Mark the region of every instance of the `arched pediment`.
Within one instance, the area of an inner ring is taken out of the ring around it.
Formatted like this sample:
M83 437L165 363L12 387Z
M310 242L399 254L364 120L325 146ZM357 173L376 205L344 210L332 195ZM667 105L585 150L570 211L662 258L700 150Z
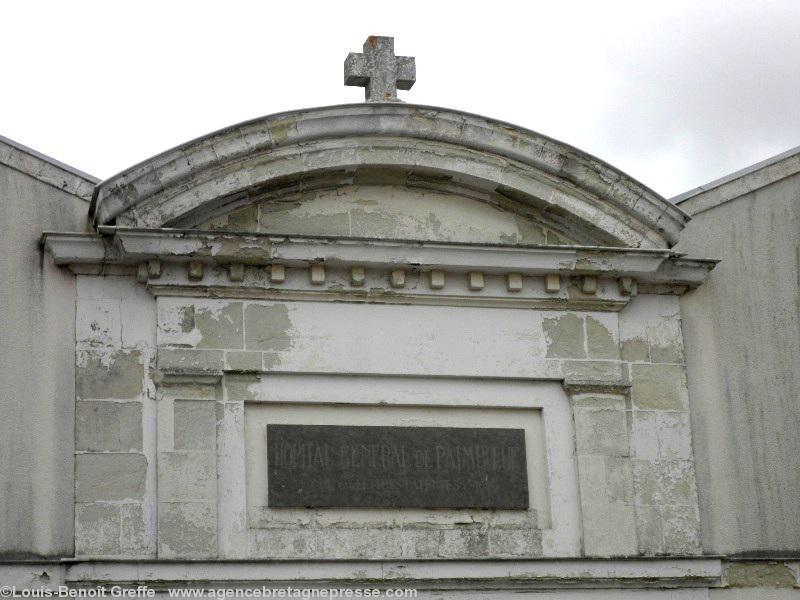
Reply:
M544 239L528 239L521 233L514 239L475 239L495 243L567 243L638 248L665 248L673 245L689 216L656 193L607 164L576 149L536 133L498 121L450 110L397 103L375 103L319 108L272 115L227 128L165 152L99 184L93 203L94 224L149 228L207 228L222 216L257 205L262 214L298 206L332 194L343 204L369 199L390 202L393 193L400 214L418 193L426 194L434 220L459 208L470 210L491 230L493 221L489 212L481 218L481 210L496 210L496 218L515 221L520 232L530 226L544 231ZM322 234L361 235L352 228ZM269 234L270 222L262 220L260 227ZM370 186L383 192L369 196Z

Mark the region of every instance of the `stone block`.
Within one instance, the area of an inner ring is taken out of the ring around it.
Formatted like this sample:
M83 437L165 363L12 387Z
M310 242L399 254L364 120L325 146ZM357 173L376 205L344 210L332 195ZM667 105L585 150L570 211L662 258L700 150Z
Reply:
M657 507L636 505L636 523L639 553L651 556L664 553L664 546L662 526L660 512Z
M440 531L436 529L410 528L403 529L403 557L414 559L426 559L437 558L440 542Z
M245 273L245 265L241 263L232 263L228 265L228 274L230 281L235 282L239 282L243 281Z
M309 269L309 280L312 285L321 285L325 283L326 277L326 271L324 265L318 264L312 264Z
M456 529L445 529L440 531L440 542L438 550L438 556L442 558L485 558L489 556L489 534L484 528L476 529L464 527Z
M584 319L570 312L554 318L544 318L543 323L544 331L547 344L547 358L586 358Z
M120 306L119 300L101 299L80 299L76 317L76 343L81 347L110 347L119 348L122 344L122 328Z
M591 358L595 358L616 360L620 358L619 346L613 330L615 323L607 322L591 316L586 316L585 322L588 356Z
M631 417L632 421L631 434L631 452L633 457L645 460L654 461L660 459L657 411L639 411L637 410L632 412Z
M268 267L269 277L269 281L272 283L277 283L279 284L284 282L286 277L286 269L285 265L277 264L273 264Z
M221 373L224 368L224 353L220 350L205 350L158 348L158 369L165 371L175 373L198 374L212 374Z
M216 499L216 462L214 452L200 451L183 452L176 451L159 453L159 471L158 475L159 499L165 501L211 500Z
M142 505L137 503L120 504L120 554L128 556L144 556L151 553L148 547L147 524L145 520L144 510Z
M650 362L649 349L647 340L641 337L635 337L628 339L623 339L620 343L620 355L622 360L629 362Z
M171 502L163 502L159 504L158 517L158 528L159 558L169 559L174 558L214 558L217 554L217 509L215 503L195 502L191 503Z
M158 302L157 317L157 345L162 346L195 347L200 340L200 334L195 325L195 305L186 300L179 298L160 298Z
M194 281L199 281L203 279L204 273L204 263L197 261L190 261L187 265L187 275L189 280Z
M366 272L364 267L360 266L355 266L350 268L349 272L350 274L350 284L355 287L359 287L364 285L366 278Z
M780 561L762 561L754 562L739 561L726 563L724 574L725 583L730 587L747 588L761 587L766 588L794 588L798 587L797 577L790 566Z
M545 289L547 293L556 293L560 292L561 287L560 274L546 274L544 279L545 283Z
M228 401L244 401L255 400L256 396L251 387L260 382L260 378L255 375L246 375L231 375L225 377L225 385Z
M599 503L608 504L608 496L605 461L605 457L601 455L585 454L578 454L577 458L580 493L582 497L592 499L593 502Z
M322 556L327 559L357 559L368 560L377 558L386 559L397 559L402 558L402 537L397 530L332 527L318 531L318 535L322 540Z
M193 312L194 327L199 331L200 337L195 346L202 349L209 348L239 349L243 347L243 308L241 302L235 302L225 303L219 301L208 304L195 304Z
M111 556L120 554L121 550L120 543L121 538L119 505L107 504L87 503L89 504L75 504L75 556Z
M291 323L288 312L288 307L284 304L249 304L245 310L245 324L246 336L245 343L248 350L282 351L288 349L291 345L290 331Z
M681 325L681 321L677 315L673 317L659 319L657 323L650 324L648 327L648 336L649 340L651 361L655 363L677 363L679 364L684 362L684 352Z
M173 409L174 449L179 450L212 450L216 448L216 403L208 400L175 400Z
M484 289L485 283L484 274L481 272L472 271L467 273L467 286L470 291L479 291Z
M429 284L431 289L438 290L445 288L446 279L446 275L444 270L440 270L434 269L429 272Z
M606 385L625 385L627 382L627 374L624 368L623 363L611 361L585 361L571 360L564 363L563 370L565 382L569 384L581 384L605 386Z
M151 260L147 261L146 265L148 276L148 278L154 279L158 279L161 275L162 271L162 262L159 260Z
M582 504L584 533L584 550L586 555L590 557L631 556L637 554L637 543L634 507L626 505L610 505L589 503Z
M507 290L513 293L520 292L523 287L523 278L521 273L508 273L506 277Z
M226 371L248 372L258 372L262 370L262 354L259 352L240 351L225 352L225 367Z
M401 269L395 269L390 272L389 277L389 283L392 288L401 288L405 287L406 281L406 275L405 270Z
M693 465L691 461L645 461L633 459L634 479L637 501L643 505L653 506L674 505L695 507L697 503L697 495Z
M325 557L324 548L324 540L319 529L312 528L296 529L270 528L251 530L251 552L253 556L265 559L312 559Z
M542 556L542 549L541 530L529 528L489 528L489 536L490 556L494 558L538 558Z
M700 522L697 507L677 506L665 506L661 508L664 543L664 549L667 554L674 555L695 555L701 553L700 529Z
M631 366L632 372L632 399L634 407L644 409L669 410L683 411L688 410L688 394L686 378L684 367L677 365L657 364L635 364Z
M592 295L596 294L598 289L598 282L597 277L593 276L584 276L581 280L581 291L583 294Z
M629 505L633 503L633 475L631 462L629 458L612 457L605 457L605 477L608 502L611 504L618 504Z
M571 402L574 407L595 408L601 408L623 410L627 408L626 400L624 396L620 394L596 392L581 392L571 394Z
M126 452L142 450L142 403L136 402L82 401L77 401L76 406L76 450L80 451L101 452Z
M75 456L76 479L76 502L140 500L144 497L147 460L145 456L141 454L123 453L105 454L79 454Z
M630 296L634 294L636 286L636 281L631 277L620 277L618 280L618 287L619 291L622 296Z
M626 417L626 413L620 410L592 409L575 407L574 412L576 432L576 443L578 453L612 456L627 456L629 452L629 444Z
M663 459L670 459L687 460L692 459L691 436L689 418L689 413L683 412L668 412L658 411L656 414L660 456Z
M76 394L79 399L131 399L139 397L143 391L145 370L140 352L126 350L108 351L82 350L77 352L76 379Z

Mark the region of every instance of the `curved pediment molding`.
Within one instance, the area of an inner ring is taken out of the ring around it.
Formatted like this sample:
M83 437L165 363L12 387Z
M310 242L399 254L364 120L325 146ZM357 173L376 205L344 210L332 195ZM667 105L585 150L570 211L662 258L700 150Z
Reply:
M651 248L672 246L689 217L670 202L611 166L579 150L536 133L498 121L446 109L394 103L334 106L277 114L230 127L165 152L97 185L92 208L95 224L150 228L179 227L201 223L224 208L287 187L365 168L382 169L420 178L447 178L448 184L506 200L529 219L533 211L586 232L586 237L598 245Z

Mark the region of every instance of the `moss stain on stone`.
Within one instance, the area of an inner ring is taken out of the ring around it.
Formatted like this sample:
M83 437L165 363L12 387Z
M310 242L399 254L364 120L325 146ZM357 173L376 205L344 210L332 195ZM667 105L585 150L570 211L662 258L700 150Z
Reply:
M586 329L588 353L590 357L596 358L619 359L619 348L610 330L600 321L590 316L586 316Z
M245 321L246 337L245 342L247 350L260 350L277 352L289 349L291 345L290 331L292 323L289 317L288 308L285 304L264 305L260 304L250 304L245 311Z
M242 302L231 302L218 309L213 309L202 307L195 307L194 314L195 327L200 331L202 337L198 343L197 348L242 348L243 313Z
M733 562L728 565L725 572L725 580L730 587L758 587L791 588L797 584L795 577L791 570L786 564L779 562Z
M649 362L649 354L647 341L640 337L636 337L627 340L623 340L620 345L622 360L630 362Z
M179 310L180 319L179 320L180 328L183 333L191 333L195 328L195 316L194 305L180 307Z
M547 343L547 358L586 358L584 343L584 323L583 319L574 314L569 313L555 318L546 318L542 321Z

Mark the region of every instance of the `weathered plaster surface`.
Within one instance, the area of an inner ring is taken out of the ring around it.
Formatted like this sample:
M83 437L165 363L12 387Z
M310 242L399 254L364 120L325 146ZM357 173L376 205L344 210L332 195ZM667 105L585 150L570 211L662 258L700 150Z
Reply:
M466 197L461 189L450 190L440 183L441 189L431 189L420 184L418 188L405 185L409 177L404 175L396 185L390 185L394 174L381 171L376 173L356 171L336 188L283 195L275 199L252 203L214 218L201 225L200 229L260 232L274 234L349 236L368 238L478 243L534 244L567 244L577 242L564 233L566 225L549 222L546 213L534 214L527 218L508 209L508 200L498 195L483 194L473 198Z
M86 229L89 190L92 182L39 155L3 139L0 143L0 222L3 226L0 243L0 404L4 413L0 423L0 558L71 555L73 548L73 461L75 286L72 274L54 266L50 257L40 249L39 239L44 229L81 232Z
M758 172L715 191L726 196L699 196L690 201L700 211L683 234L680 249L723 260L704 286L682 298L693 428L703 520L703 542L706 552L771 554L797 551L800 538L800 471L796 466L800 455L800 413L797 400L800 387L800 284L797 279L800 266L800 176L785 164L769 167L785 171L766 188L759 184L771 175Z

